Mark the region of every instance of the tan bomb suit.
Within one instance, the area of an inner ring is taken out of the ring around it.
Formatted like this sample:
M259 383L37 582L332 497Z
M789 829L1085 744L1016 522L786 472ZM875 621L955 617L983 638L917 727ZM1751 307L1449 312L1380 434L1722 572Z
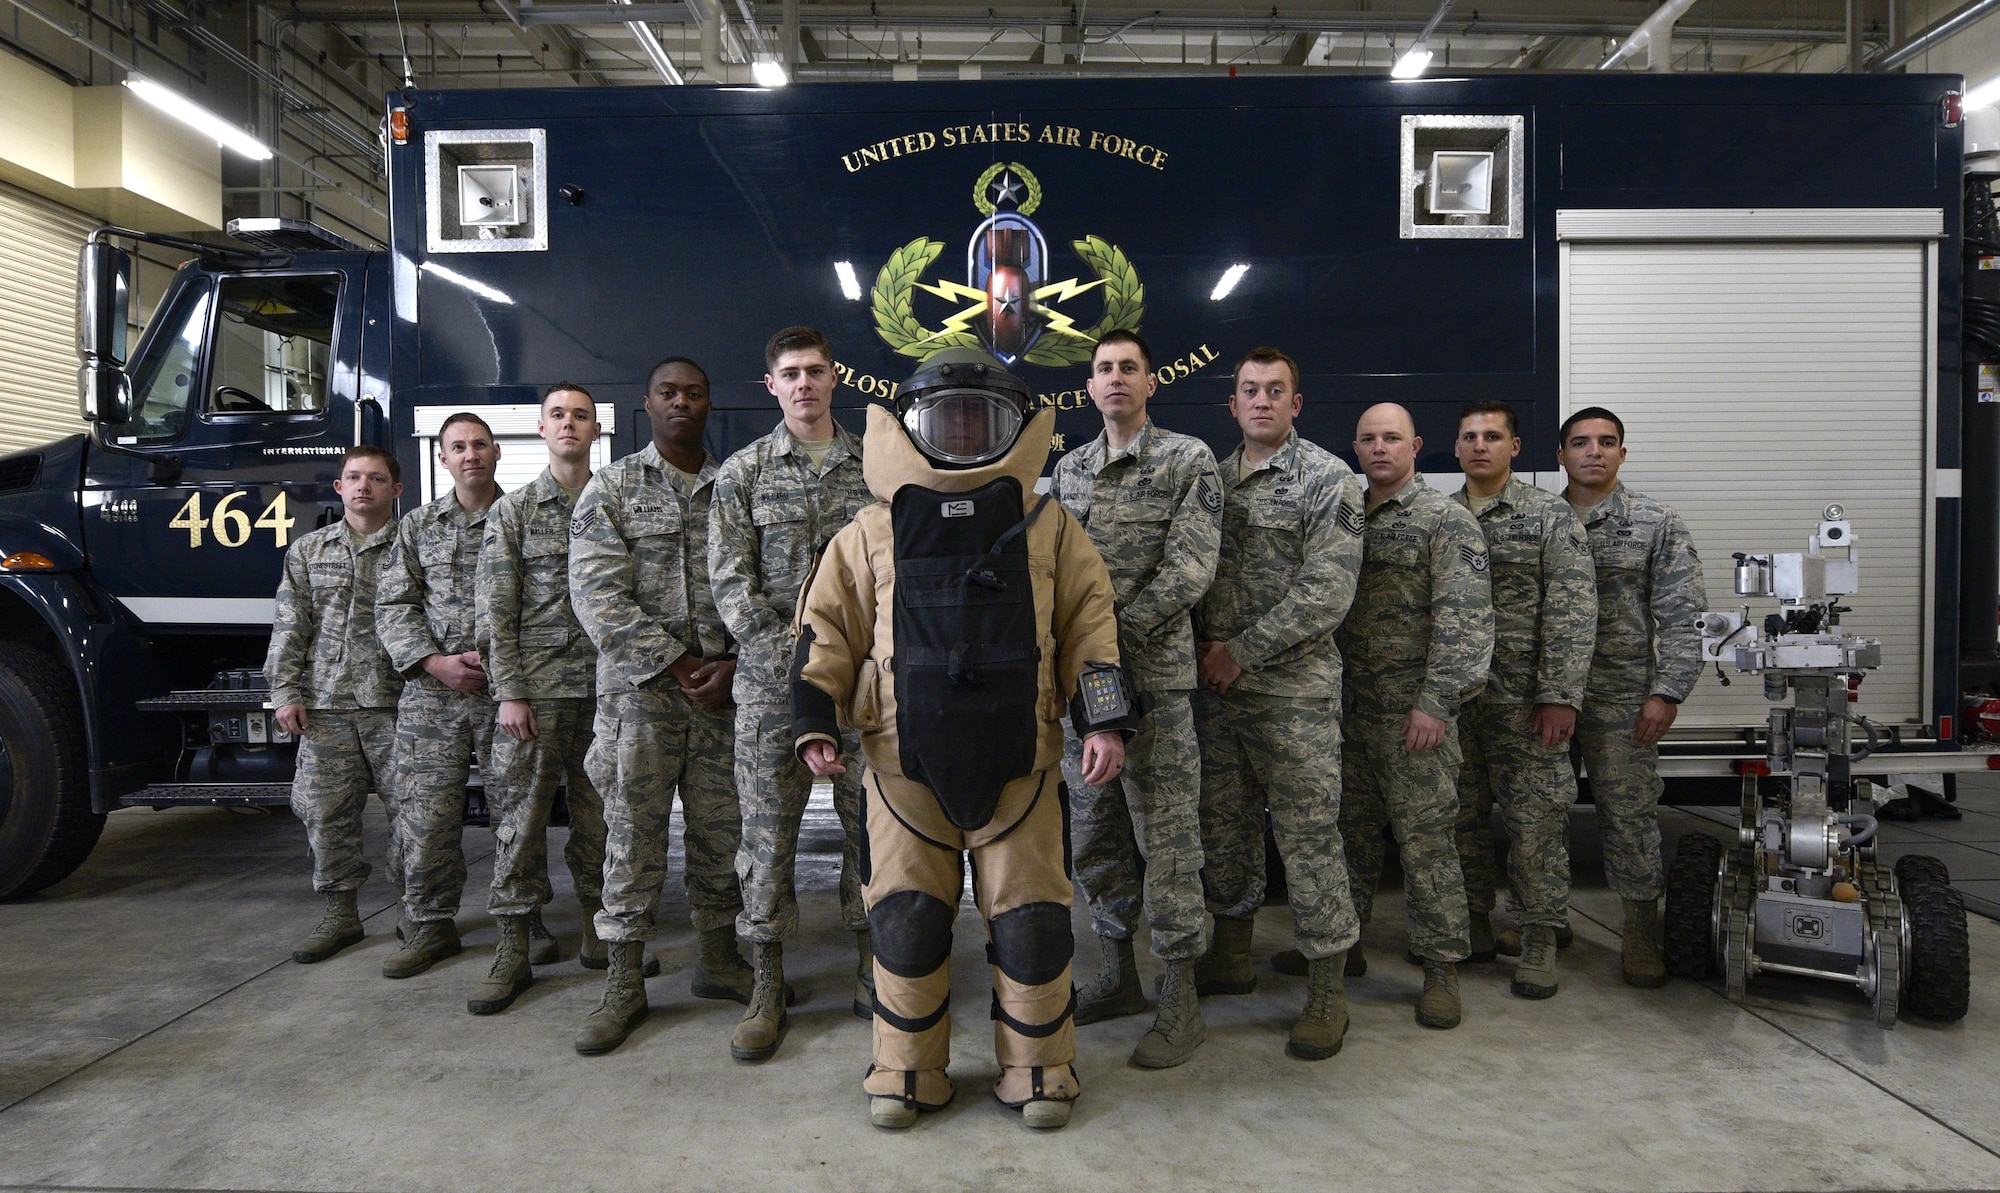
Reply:
M1081 525L1051 499L1024 535L1040 658L1033 770L1007 783L989 823L966 831L952 824L931 789L904 776L894 673L895 546L890 501L908 483L936 491L969 492L1009 475L1020 483L1026 514L1039 500L1033 488L1048 451L1054 411L1038 414L1008 457L985 467L948 472L931 468L884 409L871 406L864 461L870 490L884 502L864 509L833 538L808 585L796 623L802 642L794 691L827 706L841 724L859 731L866 761L864 878L875 956L874 1066L864 1084L871 1094L905 1096L929 1106L948 1100L950 930L960 897L963 853L970 853L978 908L988 928L994 990L995 1050L1003 1071L995 1093L1006 1104L1075 1098L1073 1000L1070 976L1072 881L1066 867L1061 718L1086 662L1119 660L1110 576ZM803 714L797 719L798 742L837 741L837 726Z

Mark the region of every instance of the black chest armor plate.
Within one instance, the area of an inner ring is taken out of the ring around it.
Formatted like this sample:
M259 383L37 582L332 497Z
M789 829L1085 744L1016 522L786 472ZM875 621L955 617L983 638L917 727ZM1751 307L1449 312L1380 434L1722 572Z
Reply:
M1004 477L968 493L943 493L908 484L897 491L892 502L895 566L893 668L903 773L931 788L948 819L961 830L977 830L991 821L1004 785L1033 772L1038 734L1039 646L1021 488L1014 478Z

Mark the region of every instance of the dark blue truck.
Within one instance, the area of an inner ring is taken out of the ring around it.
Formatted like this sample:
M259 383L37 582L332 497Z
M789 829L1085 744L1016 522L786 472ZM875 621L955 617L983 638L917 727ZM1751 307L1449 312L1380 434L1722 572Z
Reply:
M1844 503L1881 586L1857 597L1853 626L1883 636L1886 664L1862 700L1910 771L1984 765L1955 748L1962 675L1960 623L1962 561L1992 572L1991 543L1966 545L1961 508L1993 506L1991 447L1975 466L1961 412L1961 139L1956 76L1597 75L1398 80L1363 78L402 92L387 99L391 244L370 250L300 223L243 221L235 246L196 245L144 332L126 345L127 240L108 228L85 249L81 271L82 404L91 431L0 461L0 898L56 882L87 858L107 813L124 806L284 803L293 750L268 713L260 669L283 549L340 512L331 484L347 445L390 444L405 466L405 509L442 490L430 443L447 412L483 409L503 439L503 482L539 468L532 412L542 386L560 378L590 386L612 414L607 459L645 442L641 377L664 354L696 357L714 378L713 451L724 456L777 422L762 384L764 339L788 322L820 326L837 346L847 419L936 347L980 343L1012 362L1060 416L1064 449L1096 434L1082 382L1093 338L1114 326L1140 327L1157 354L1156 420L1228 450L1237 436L1223 405L1234 360L1257 343L1287 348L1303 365L1304 435L1343 452L1363 406L1393 399L1416 412L1426 470L1449 488L1457 408L1473 397L1509 400L1523 413L1522 472L1555 486L1554 433L1566 411L1601 402L1623 411L1632 430L1631 482L1688 512L1725 605L1731 550L1785 548L1827 501ZM1732 759L1760 756L1761 700L1708 679L1681 719L1670 774L1725 777ZM1973 625L1992 637L1992 578L1969 577Z

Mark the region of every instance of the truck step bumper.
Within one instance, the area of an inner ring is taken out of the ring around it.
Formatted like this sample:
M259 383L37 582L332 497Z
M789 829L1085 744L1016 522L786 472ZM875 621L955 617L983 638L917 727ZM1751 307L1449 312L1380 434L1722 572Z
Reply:
M291 783L245 783L241 784L155 784L121 797L120 806L140 806L158 808L181 806L287 806L290 800Z

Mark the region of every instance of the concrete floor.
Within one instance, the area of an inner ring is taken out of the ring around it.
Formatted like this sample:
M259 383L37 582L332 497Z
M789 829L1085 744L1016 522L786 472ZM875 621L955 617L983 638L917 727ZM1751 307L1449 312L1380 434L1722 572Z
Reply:
M1711 986L1683 983L1645 992L1617 982L1617 902L1602 886L1591 813L1577 813L1577 945L1563 954L1562 994L1541 1004L1510 997L1505 964L1463 967L1467 1021L1455 1032L1424 1031L1411 1018L1421 972L1402 962L1401 896L1384 897L1366 937L1374 968L1350 985L1354 1025L1340 1057L1307 1065L1281 1053L1304 981L1270 974L1262 956L1289 943L1289 915L1275 907L1260 917L1258 993L1207 1002L1210 1040L1184 1068L1149 1073L1126 1065L1144 1016L1081 1030L1083 1099L1068 1131L1034 1134L989 1097L993 1076L981 935L967 908L956 943L956 1104L900 1136L876 1131L864 1121L868 1026L849 1015L851 949L832 904L837 828L823 812L810 825L802 940L789 957L802 1002L776 1060L758 1066L733 1063L725 1048L739 1009L688 995L684 904L671 904L651 1018L619 1053L587 1060L570 1049L575 1026L596 1003L601 980L572 961L580 917L565 891L549 911L567 954L504 1016L471 1018L463 999L486 965L494 930L474 899L460 918L469 951L412 981L384 981L378 965L394 944L385 885L364 891L370 939L326 964L295 966L288 949L316 919L300 828L290 817L201 810L120 812L79 874L33 899L0 906L0 1188L306 1190L1221 1188L1823 1189L2000 1187L2000 991L1986 974L2000 952L2000 924L1973 917L1973 1011L1961 1024L1876 1030L1857 995L1788 978L1758 984L1751 1006L1732 1006ZM488 879L489 832L469 831L474 891ZM1667 812L1669 835L1720 829L1703 815Z

